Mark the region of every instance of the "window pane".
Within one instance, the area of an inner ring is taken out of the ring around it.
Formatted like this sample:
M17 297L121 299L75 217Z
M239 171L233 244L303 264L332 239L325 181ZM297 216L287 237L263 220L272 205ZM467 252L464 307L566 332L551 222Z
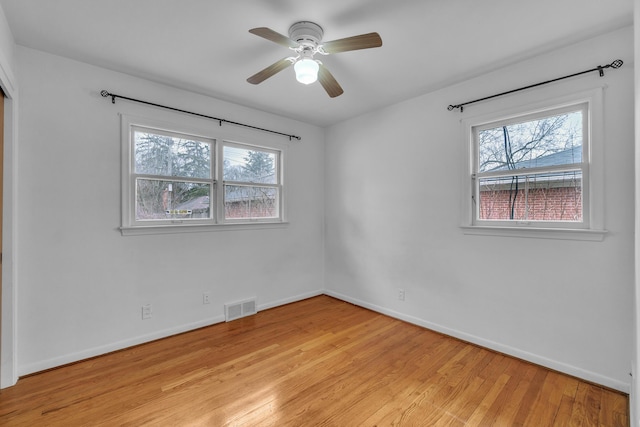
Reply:
M139 174L201 178L211 178L211 144L204 142L164 135L135 131L135 172Z
M230 219L253 218L273 218L278 217L278 189L270 187L244 186L225 185L225 218Z
M511 177L485 178L480 179L479 205L478 218L482 220L556 221L567 221L578 222L582 221L582 175L580 171L563 172L515 176Z
M479 172L517 169L582 163L582 111L575 111L549 117L478 131L479 162L478 167Z
M223 177L224 181L235 181L256 183L277 184L278 180L276 166L276 154L264 151L239 148L232 146L224 146Z
M210 201L210 184L171 181L148 179L136 179L136 220L194 219L203 218L211 218Z

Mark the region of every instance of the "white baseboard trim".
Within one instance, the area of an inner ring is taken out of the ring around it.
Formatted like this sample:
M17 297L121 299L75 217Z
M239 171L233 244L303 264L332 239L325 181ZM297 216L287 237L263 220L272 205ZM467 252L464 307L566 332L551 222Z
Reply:
M101 346L91 348L78 352L68 354L58 357L40 361L26 365L21 366L18 371L18 375L22 376L46 370L113 352L167 337L214 324L224 322L224 315L220 315L215 317L171 328L166 329Z
M325 294L324 290L317 290L292 297L270 302L268 303L258 305L258 311L266 310L272 308L300 301Z
M212 318L205 319L195 322L166 329L101 346L91 348L78 352L68 354L58 357L40 361L25 365L18 368L18 377L50 369L116 351L125 349L130 347L208 326L226 321L224 315L220 315ZM258 306L258 311L264 310L299 301L324 294L324 290L319 290L298 295L293 297L267 303Z
M630 384L589 371L561 362L486 339L408 315L373 304L330 290L324 290L327 295L382 314L444 334L456 338L508 355L560 372L613 389L626 393L630 393Z

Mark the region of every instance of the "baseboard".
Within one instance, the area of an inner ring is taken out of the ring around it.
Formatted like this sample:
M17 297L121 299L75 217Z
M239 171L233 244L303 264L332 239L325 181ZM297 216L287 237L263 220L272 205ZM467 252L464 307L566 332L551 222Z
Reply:
M258 305L258 311L266 310L272 308L300 301L317 296L325 294L324 290L316 290L318 291L307 292L309 293L300 294L296 296Z
M50 359L45 360L22 366L19 368L18 375L22 376L50 369L105 354L159 339L218 323L224 322L224 315L214 317L172 328L166 329L101 346L92 348Z
M326 290L324 294L382 314L444 334L456 338L508 355L563 373L628 394L630 390L630 384L570 365L500 343L489 340L415 317L391 310L387 308L373 304L334 291Z
M18 377L35 373L109 353L156 340L208 326L226 321L224 315L220 315L215 317L201 320L197 322L190 323L140 336L77 352L68 354L58 357L37 362L19 367L18 372ZM258 311L264 310L299 301L324 294L322 290L301 294L296 296L259 305Z

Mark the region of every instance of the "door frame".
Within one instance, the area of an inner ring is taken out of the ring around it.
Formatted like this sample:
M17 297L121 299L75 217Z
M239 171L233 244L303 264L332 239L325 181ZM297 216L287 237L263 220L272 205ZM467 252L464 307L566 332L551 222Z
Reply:
M2 271L0 323L0 388L5 388L16 384L18 379L17 360L17 314L16 255L16 225L15 218L17 218L16 187L17 182L16 178L18 106L18 88L7 58L0 51L0 87L5 94L4 103L4 139L3 203L3 217L2 222L3 232L2 241L3 267Z

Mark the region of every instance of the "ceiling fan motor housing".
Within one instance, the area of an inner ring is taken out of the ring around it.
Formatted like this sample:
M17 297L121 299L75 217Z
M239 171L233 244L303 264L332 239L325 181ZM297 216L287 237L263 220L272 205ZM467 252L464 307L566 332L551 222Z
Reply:
M289 30L289 37L303 46L307 45L312 45L313 47L317 47L322 39L323 35L323 29L318 24L308 21L301 21L293 24Z

